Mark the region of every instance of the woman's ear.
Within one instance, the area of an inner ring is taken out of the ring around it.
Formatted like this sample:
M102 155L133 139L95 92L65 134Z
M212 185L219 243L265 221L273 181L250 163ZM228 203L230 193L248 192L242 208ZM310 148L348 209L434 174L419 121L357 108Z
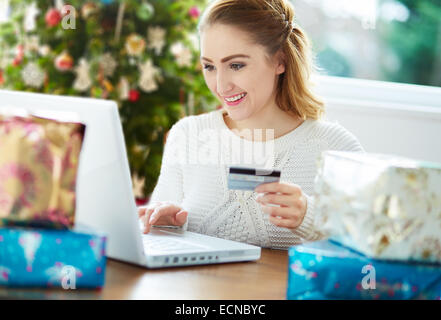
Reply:
M284 73L285 71L285 56L283 52L279 51L278 51L275 56L276 70L276 75L279 75Z

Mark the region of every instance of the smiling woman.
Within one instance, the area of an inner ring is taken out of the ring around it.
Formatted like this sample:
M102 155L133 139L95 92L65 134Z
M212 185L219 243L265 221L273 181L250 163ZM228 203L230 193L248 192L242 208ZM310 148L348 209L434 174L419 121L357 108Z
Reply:
M324 104L311 92L310 75L313 69L309 44L306 36L299 26L294 24L294 9L288 0L218 0L212 2L201 17L199 28L201 55L204 78L209 89L222 103L222 109L205 114L187 117L176 123L170 131L165 148L160 176L148 206L139 209L139 213L145 224L147 233L153 224L169 224L183 226L191 231L272 248L287 248L293 244L320 238L314 227L314 205L313 188L316 171L316 158L326 149L364 152L357 139L340 125L320 120L324 112ZM244 166L281 171L280 182L262 184L253 191L229 190L227 180L229 166ZM247 157L251 153L255 154L257 149L266 151L253 157ZM267 132L263 138L262 131Z
M198 27L201 38L201 61L204 67L204 75L208 86L215 96L225 103L228 116L238 121L276 107L295 118L306 119L319 119L324 113L323 103L311 93L309 80L313 67L309 41L300 26L294 24L294 10L288 1L214 1L202 16ZM240 114L238 108L227 108L239 105L229 103L231 98L240 99L240 104L247 104L247 108L241 107ZM248 91L241 92L241 84L246 85L254 89L253 93L248 95ZM237 88L227 87L235 82ZM221 57L221 53L228 55ZM239 98L238 94L244 95Z

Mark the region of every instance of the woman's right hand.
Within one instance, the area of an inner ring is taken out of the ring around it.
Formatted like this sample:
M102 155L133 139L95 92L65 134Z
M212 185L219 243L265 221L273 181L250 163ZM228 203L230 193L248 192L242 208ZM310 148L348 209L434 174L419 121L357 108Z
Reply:
M152 225L167 225L180 226L184 225L187 219L188 212L176 205L170 203L164 202L156 202L143 207L138 207L138 215L140 219L142 219L144 226L144 234L147 234L150 230Z

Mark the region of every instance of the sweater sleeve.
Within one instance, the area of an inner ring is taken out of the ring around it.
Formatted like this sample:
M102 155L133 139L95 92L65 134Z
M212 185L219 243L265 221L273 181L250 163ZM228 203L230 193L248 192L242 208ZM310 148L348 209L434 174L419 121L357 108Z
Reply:
M275 247L282 249L286 249L292 245L308 241L314 241L323 239L325 237L319 230L316 225L315 218L315 195L303 193L307 201L307 207L306 212L301 224L297 228L281 230L283 228L273 228L273 230L277 232L277 236L273 235L272 239L277 239ZM361 152L365 152L358 140L353 134L337 123L331 123L326 129L321 132L322 138L326 143L324 144L325 148L321 151L331 150Z
M316 230L318 229L314 227L315 220L314 222L315 215L314 217L314 196L311 196L304 194L306 198L307 202L307 209L305 215L301 224L296 228L291 230L294 234L298 236L302 241L314 241L322 239L325 236Z
M173 125L169 132L164 149L161 168L159 177L150 199L150 203L157 202L170 202L179 206L182 202L184 194L183 189L183 182L182 163L185 159L185 132L182 119Z
M355 136L346 129L337 123L334 123L332 132L327 137L327 146L326 150L346 151L364 153L365 151ZM291 231L305 241L314 241L322 239L325 236L319 232L315 226L314 197L313 195L308 195L304 194L307 200L307 210L300 226L292 230Z

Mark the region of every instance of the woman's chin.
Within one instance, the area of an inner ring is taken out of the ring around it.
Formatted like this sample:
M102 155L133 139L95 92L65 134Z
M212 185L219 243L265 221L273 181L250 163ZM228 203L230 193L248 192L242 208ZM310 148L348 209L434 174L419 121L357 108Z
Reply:
M224 108L226 111L229 118L234 121L241 121L247 119L249 116L248 111L247 113L245 109L241 109L239 108L235 109L235 107L224 106Z

